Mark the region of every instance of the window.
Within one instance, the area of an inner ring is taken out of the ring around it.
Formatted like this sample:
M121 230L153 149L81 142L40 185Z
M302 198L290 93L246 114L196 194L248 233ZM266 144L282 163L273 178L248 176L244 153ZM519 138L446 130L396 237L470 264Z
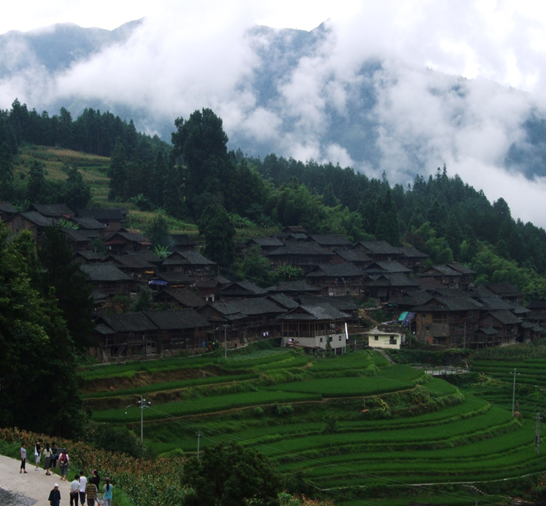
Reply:
M378 336L375 336L375 341L378 341Z
M426 331L429 331L430 330L430 326L428 325L426 325L425 328Z
M394 337L390 337L389 342L390 345L396 345L397 343L397 339Z
M342 338L340 335L338 338L338 341L341 341L342 339Z
M323 339L321 336L320 338L320 343L324 342L323 341Z
M329 339L330 342L334 341L333 340L333 336L330 336Z

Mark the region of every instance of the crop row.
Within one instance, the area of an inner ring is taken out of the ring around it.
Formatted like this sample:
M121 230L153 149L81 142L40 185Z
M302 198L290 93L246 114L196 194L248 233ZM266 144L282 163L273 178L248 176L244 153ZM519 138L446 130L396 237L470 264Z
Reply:
M220 411L272 403L316 400L320 400L320 395L272 391L258 391L194 399L190 401L174 402L151 407L146 413L146 420L155 420L165 418ZM98 422L127 423L140 421L140 408L119 409L94 412L93 419Z

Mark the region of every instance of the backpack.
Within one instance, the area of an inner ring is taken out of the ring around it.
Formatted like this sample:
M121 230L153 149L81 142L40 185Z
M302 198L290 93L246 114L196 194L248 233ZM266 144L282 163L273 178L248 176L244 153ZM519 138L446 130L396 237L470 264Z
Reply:
M69 459L68 460L68 455L66 453L62 453L60 457L60 463L61 465L65 465L67 464Z

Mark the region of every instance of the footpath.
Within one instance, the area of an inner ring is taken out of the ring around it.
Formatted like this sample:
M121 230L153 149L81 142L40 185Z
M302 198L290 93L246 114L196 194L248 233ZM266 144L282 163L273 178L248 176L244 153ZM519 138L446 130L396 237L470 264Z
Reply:
M54 488L54 484L58 483L61 494L61 505L69 505L69 485L78 470L69 468L68 471L67 481L60 481L60 477L58 474L46 475L43 469L36 471L32 455L30 461L28 458L26 464L27 474L19 473L20 461L15 459L0 455L0 488L17 495L22 496L20 501L14 500L3 504L9 504L15 506L22 505L49 506L48 498L50 491Z

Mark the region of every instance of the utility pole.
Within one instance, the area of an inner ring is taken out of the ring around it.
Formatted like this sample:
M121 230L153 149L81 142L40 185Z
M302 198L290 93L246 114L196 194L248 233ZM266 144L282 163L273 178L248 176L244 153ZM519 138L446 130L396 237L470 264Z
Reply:
M515 412L515 396L516 380L516 376L520 374L516 372L516 368L514 368L514 372L509 373L512 374L513 374L513 392L512 411L512 416L514 416Z
M141 396L139 401L137 401L137 405L139 405L141 410L141 443L143 443L143 412L145 407L150 407L151 403L147 401Z
M197 439L197 460L199 460L200 454L200 439L201 435L200 432L198 432L196 433Z
M539 410L536 415L536 424L535 445L535 450L537 455L541 454L540 453L540 431L541 415Z
M224 327L224 342L225 356L225 360L227 360L227 328L230 326L226 324L221 325Z

